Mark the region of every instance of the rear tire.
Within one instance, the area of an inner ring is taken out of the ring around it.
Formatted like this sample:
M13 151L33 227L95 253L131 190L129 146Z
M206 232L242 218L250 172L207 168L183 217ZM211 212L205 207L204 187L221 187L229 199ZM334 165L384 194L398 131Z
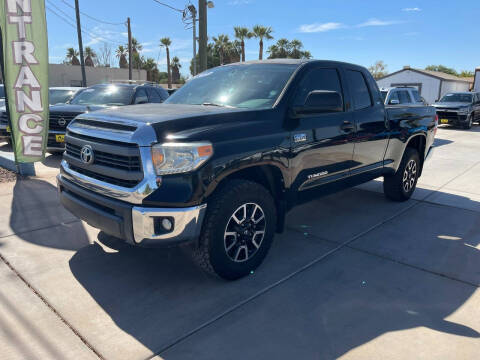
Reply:
M193 251L194 258L203 270L228 280L234 280L247 275L257 268L262 262L267 254L273 240L276 227L276 212L275 203L269 191L259 184L251 181L243 180L231 180L226 183L214 194L209 202L200 238Z
M410 199L416 187L420 169L420 158L417 150L413 148L407 147L404 153L400 166L394 175L385 176L383 186L386 197L394 201L402 202Z

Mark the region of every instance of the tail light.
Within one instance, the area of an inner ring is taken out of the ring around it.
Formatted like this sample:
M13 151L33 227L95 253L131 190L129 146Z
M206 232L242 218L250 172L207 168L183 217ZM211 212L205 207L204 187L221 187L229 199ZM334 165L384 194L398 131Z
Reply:
M435 123L434 136L436 135L438 127L438 122L439 118L437 113L435 116Z

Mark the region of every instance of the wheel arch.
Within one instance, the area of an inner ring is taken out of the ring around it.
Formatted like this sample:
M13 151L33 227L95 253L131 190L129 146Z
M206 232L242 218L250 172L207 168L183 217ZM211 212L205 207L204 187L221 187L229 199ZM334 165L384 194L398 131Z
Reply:
M242 179L256 182L265 187L271 194L275 202L277 210L277 232L282 232L284 227L284 221L287 207L286 202L286 171L275 164L269 163L257 163L238 168L234 170L226 171L216 177L215 181L211 183L206 192L207 201L215 191L226 184L229 180L238 179Z

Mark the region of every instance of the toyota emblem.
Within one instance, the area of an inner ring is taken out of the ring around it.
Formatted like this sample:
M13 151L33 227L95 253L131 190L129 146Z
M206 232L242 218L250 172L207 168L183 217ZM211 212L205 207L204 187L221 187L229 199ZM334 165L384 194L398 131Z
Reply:
M59 118L58 121L58 125L61 126L65 126L66 124L66 120L62 117L63 118Z
M94 153L92 148L90 145L86 145L84 146L83 146L80 152L80 157L83 163L89 165L93 163L94 159Z

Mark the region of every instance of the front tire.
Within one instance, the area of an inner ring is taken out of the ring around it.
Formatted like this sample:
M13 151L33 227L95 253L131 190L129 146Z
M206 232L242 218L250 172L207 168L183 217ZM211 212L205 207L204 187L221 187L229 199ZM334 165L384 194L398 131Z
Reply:
M275 203L269 191L259 184L251 181L243 180L231 180L224 184L212 197L209 201L200 239L194 250L194 257L197 263L206 271L228 280L234 280L247 275L257 268L262 262L267 254L273 240L276 227L276 212Z
M420 169L420 158L417 150L409 147L407 147L404 153L400 166L394 175L384 177L384 193L386 197L392 200L401 202L410 199L415 189L419 175Z

